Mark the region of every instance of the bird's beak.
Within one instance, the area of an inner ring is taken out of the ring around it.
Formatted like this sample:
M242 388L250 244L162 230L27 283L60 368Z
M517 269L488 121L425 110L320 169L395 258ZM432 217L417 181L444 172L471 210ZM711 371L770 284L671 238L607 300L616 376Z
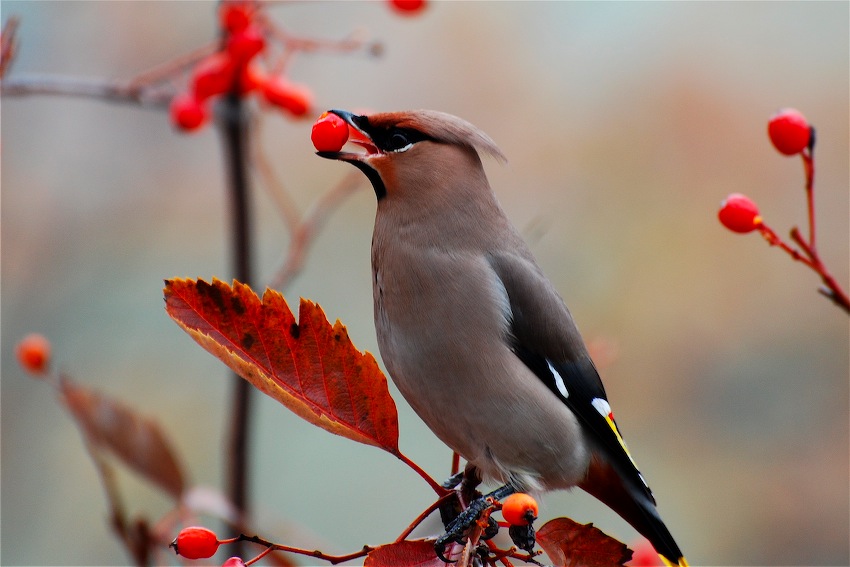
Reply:
M346 110L332 109L328 111L340 117L349 125L349 142L356 144L362 147L366 150L366 154L350 152L331 152L323 151L317 152L318 156L328 159L332 159L351 162L361 162L366 158L382 153L372 140L370 136L364 127L368 125L368 119L364 116L356 115Z

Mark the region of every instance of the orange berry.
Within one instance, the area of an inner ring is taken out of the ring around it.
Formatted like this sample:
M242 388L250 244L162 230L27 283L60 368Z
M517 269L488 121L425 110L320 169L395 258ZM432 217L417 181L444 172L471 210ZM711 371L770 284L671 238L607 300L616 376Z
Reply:
M219 545L219 542L215 533L207 528L194 526L182 529L176 538L170 545L175 551L179 555L188 559L200 559L212 557L216 552Z
M311 140L317 151L336 152L341 149L348 139L349 135L349 128L347 123L341 118L335 114L324 112L314 124L311 133Z
M49 340L40 334L34 333L26 336L16 345L15 353L19 363L24 370L32 374L45 374L49 367L51 347Z
M528 525L536 519L538 515L538 505L535 499L531 496L525 493L516 493L510 495L502 501L502 514L504 519L510 524L516 526L523 526Z

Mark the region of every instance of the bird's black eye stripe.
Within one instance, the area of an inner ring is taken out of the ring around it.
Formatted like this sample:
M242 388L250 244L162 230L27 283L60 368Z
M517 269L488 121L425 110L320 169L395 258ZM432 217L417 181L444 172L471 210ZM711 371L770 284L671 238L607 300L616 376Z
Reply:
M433 138L417 130L410 128L392 126L386 127L379 127L371 125L367 116L353 116L352 121L359 128L368 134L373 143L381 150L387 152L396 152L418 142L426 140L434 140Z
M398 151L418 142L431 139L430 137L416 130L410 128L390 127L390 128L371 132L371 136L373 141L381 150L389 152Z

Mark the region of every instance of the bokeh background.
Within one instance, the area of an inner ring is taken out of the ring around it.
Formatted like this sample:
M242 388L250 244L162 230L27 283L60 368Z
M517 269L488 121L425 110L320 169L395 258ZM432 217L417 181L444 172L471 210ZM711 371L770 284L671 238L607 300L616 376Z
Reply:
M817 292L819 278L755 236L732 235L715 220L719 201L730 192L745 192L759 203L766 221L782 233L806 221L801 160L779 156L766 139L766 119L781 106L798 107L817 127L818 248L840 283L848 286L848 122L848 2L677 3L435 2L419 17L400 18L383 2L311 2L275 6L271 13L292 33L335 39L362 28L386 47L381 58L319 54L299 56L290 77L311 87L321 108L436 108L463 116L487 131L510 157L508 165L485 164L504 208L523 232L599 355L609 394L628 442L659 500L660 511L693 565L849 565L850 447L848 440L848 318ZM82 99L27 97L2 100L2 564L7 565L119 565L129 561L108 529L104 497L77 430L45 384L28 379L13 361L14 342L34 330L52 339L58 364L77 379L124 400L164 424L197 484L220 487L230 379L222 364L197 346L164 313L161 290L163 277L230 277L222 152L212 127L190 136L175 132L164 112ZM433 498L425 484L392 457L309 426L271 400L256 397L253 484L257 524L269 538L338 553L392 540ZM13 72L125 78L212 39L215 5L207 2L4 2L1 17L19 14L21 48ZM375 198L366 184L330 217L300 276L285 291L291 303L308 296L346 324L357 347L377 352L372 320L369 250ZM313 156L309 124L272 112L264 115L260 143L301 208L306 208L349 170ZM282 262L287 234L267 192L256 186L257 281L268 282ZM541 515L591 522L628 543L637 534L605 507L581 493L547 495ZM450 455L399 399L402 450L437 478L447 475ZM170 503L144 482L127 473L119 478L131 512L158 519Z

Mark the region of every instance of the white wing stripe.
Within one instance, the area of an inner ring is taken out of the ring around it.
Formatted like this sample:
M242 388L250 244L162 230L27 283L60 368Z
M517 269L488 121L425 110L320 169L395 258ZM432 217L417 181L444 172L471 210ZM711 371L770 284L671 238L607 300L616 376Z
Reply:
M555 384L558 390L564 398L569 398L569 393L563 379L560 375L555 369L550 362L547 361L549 368L553 375L555 380Z

